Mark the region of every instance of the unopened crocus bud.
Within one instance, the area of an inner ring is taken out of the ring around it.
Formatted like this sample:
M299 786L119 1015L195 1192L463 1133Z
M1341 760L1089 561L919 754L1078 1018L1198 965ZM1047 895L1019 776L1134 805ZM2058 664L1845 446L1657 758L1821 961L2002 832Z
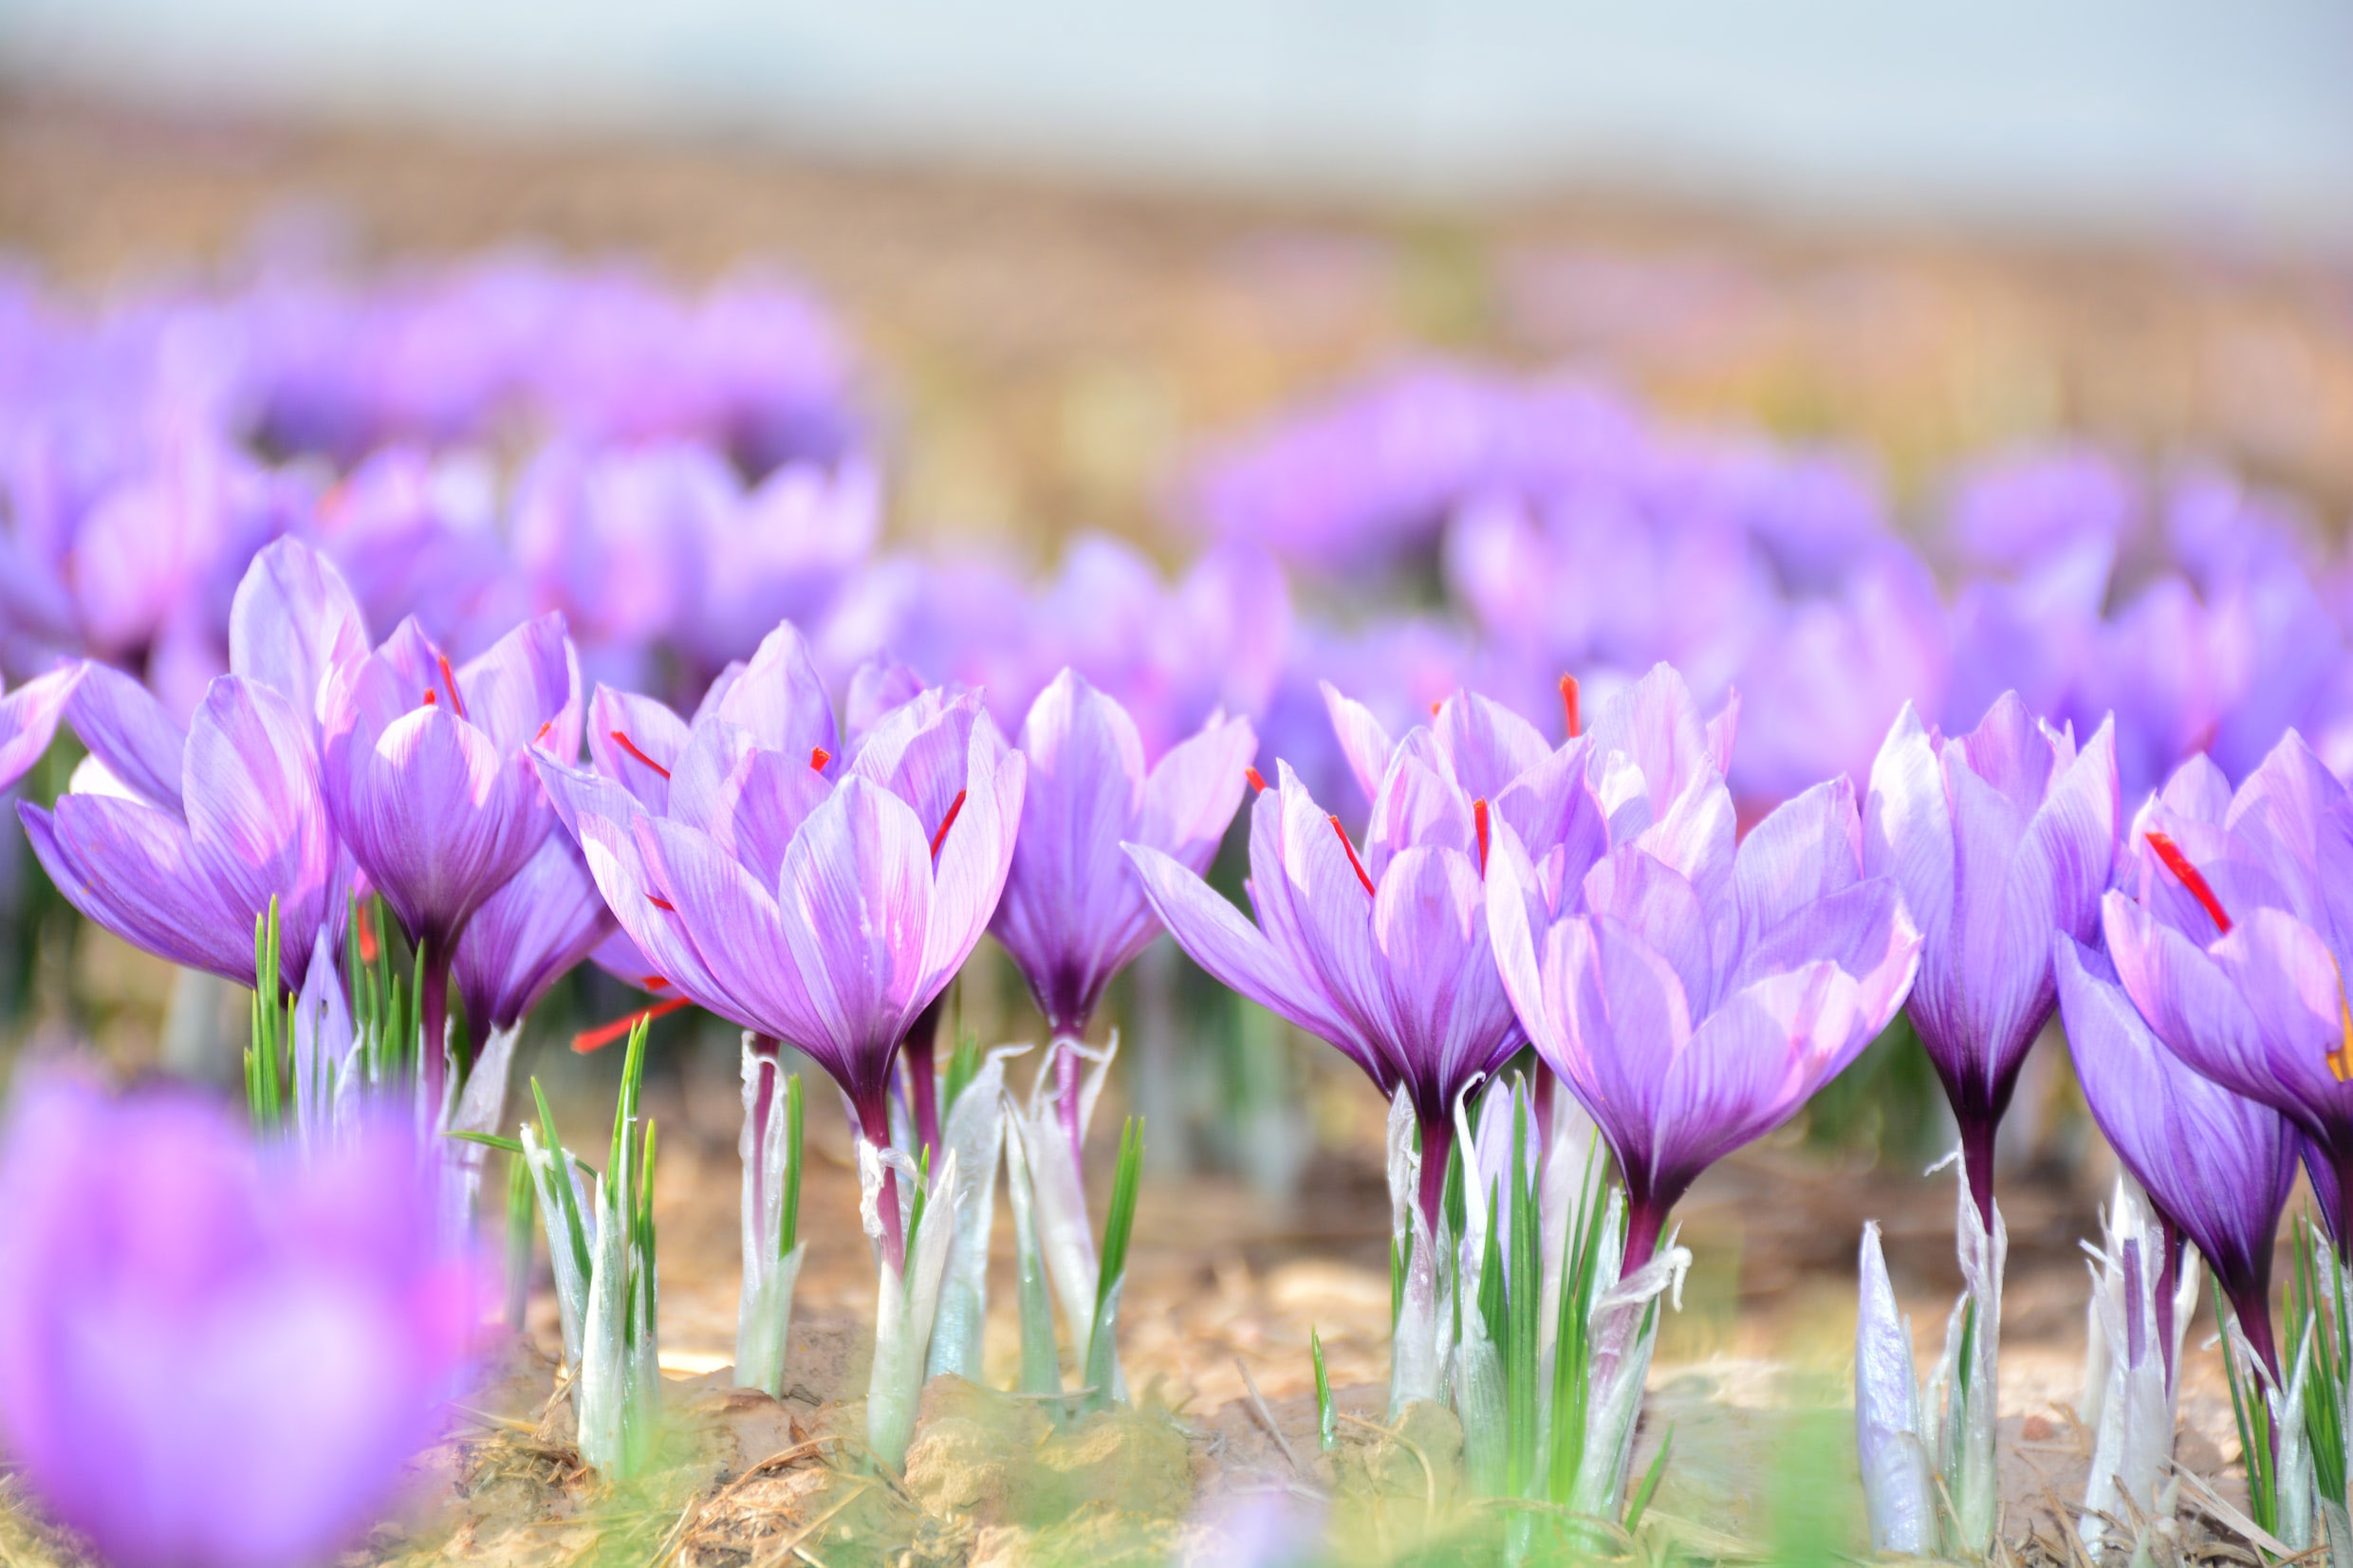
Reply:
M1864 1226L1860 1263L1861 1281L1856 1356L1857 1448L1874 1550L1921 1556L1936 1549L1936 1522L1929 1453L1921 1425L1922 1417L1909 1319L1900 1313L1887 1273L1876 1220Z

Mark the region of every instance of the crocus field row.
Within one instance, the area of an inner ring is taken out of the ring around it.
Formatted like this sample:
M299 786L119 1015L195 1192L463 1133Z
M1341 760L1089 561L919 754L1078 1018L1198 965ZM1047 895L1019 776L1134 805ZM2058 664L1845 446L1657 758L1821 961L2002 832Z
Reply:
M1065 1424L1129 1398L1117 1338L1144 1129L1130 1121L1101 1216L1086 1199L1087 1134L1118 1042L1098 1018L1108 984L1163 930L1211 977L1345 1054L1387 1105L1394 1335L1389 1411L1451 1410L1472 1493L1544 1504L1505 1515L1515 1552L1574 1555L1638 1522L1659 1477L1629 1473L1652 1350L1689 1264L1673 1214L1708 1167L1785 1122L1902 1013L1928 1052L1960 1129L1955 1238L1965 1288L1925 1392L1873 1231L1862 1236L1856 1437L1876 1545L1977 1556L1992 1542L2003 1229L1991 1150L2029 1046L2058 1013L2088 1103L2124 1166L2096 1252L2087 1550L2131 1555L2164 1516L2184 1337L2209 1270L2243 1437L2253 1545L2353 1556L2346 1508L2348 1181L2353 1172L2353 797L2335 772L2343 655L2327 564L2288 521L2214 477L2182 480L2150 508L2094 459L2042 460L1965 486L1938 548L1964 569L1950 603L1863 489L1823 460L1667 436L1585 391L1436 372L1393 382L1207 466L1191 507L1230 532L1173 588L1121 545L1085 544L1043 589L999 567L870 557L880 494L853 441L781 453L741 434L789 428L756 376L706 398L732 332L693 339L673 406L632 375L516 383L502 361L428 438L481 444L519 399L562 432L504 486L490 450L361 449L417 428L338 359L417 329L390 305L367 331L258 333L268 295L151 318L56 340L58 405L28 381L9 511L9 650L38 670L0 699L0 789L15 785L67 728L86 751L64 791L16 813L43 871L81 913L149 953L254 987L246 1131L191 1093L110 1097L64 1067L27 1076L0 1160L0 1432L45 1504L118 1563L313 1562L366 1522L464 1377L488 1290L474 1241L494 1156L508 1174L510 1317L546 1245L581 1455L615 1480L656 1464L661 1425L657 1131L641 1108L641 1016L604 1158L585 1161L511 1075L523 1023L550 984L583 962L742 1030L743 1279L735 1377L781 1394L799 1265L806 1060L831 1080L853 1134L878 1284L863 1461L900 1464L927 1378L978 1378L1000 1182L1014 1229L1022 1393ZM1043 1050L941 1039L941 1001L985 934L1011 957L1048 1028ZM1332 606L1434 558L1468 618L1385 618L1342 636L1295 613L1277 556ZM607 320L589 284L536 276L529 332L470 338L466 288L412 306L485 358ZM2298 1232L2285 1335L2273 1325L2272 1249L2300 1164L2319 1217ZM1230 834L1247 841L1242 902L1205 879ZM706 311L632 293L655 339ZM335 1376L260 1375L293 1342ZM304 386L343 388L336 419L302 417ZM190 1366L185 1407L156 1416L152 1389ZM234 1477L283 1478L265 1507Z

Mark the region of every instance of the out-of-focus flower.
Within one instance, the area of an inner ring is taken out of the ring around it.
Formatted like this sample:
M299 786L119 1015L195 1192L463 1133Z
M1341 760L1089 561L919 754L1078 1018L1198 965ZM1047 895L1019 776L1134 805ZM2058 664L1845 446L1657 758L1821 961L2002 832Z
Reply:
M2110 559L2132 541L2140 518L2142 499L2122 468L2096 451L2061 449L2010 454L1963 472L1955 488L1945 525L1955 554L1973 570L2007 575L2026 573L2053 555L2071 553L2088 542Z
M1028 765L1013 861L991 929L1019 966L1052 1031L1081 1040L1105 986L1157 933L1157 925L1121 844L1130 840L1160 851L1196 876L1206 868L1240 802L1257 742L1248 719L1220 717L1147 766L1145 747L1124 708L1066 669L1038 696L1022 729L1019 747Z
M0 793L11 788L46 752L81 673L80 666L67 665L27 682L0 698Z
M332 1558L390 1501L407 1459L435 1433L439 1405L465 1361L475 1303L468 1269L442 1250L417 1149L388 1124L299 1155L291 1143L258 1150L223 1111L176 1091L112 1098L64 1078L31 1076L20 1087L0 1162L0 1269L11 1285L0 1298L0 1424L12 1460L46 1507L120 1568L297 1568Z
M252 983L255 923L277 902L283 984L299 990L318 934L342 929L350 873L323 788L317 703L330 669L365 650L358 611L339 575L306 546L287 540L258 556L240 587L230 620L232 673L213 680L185 734L139 683L103 665L85 666L67 707L67 717L91 752L51 814L26 802L19 807L37 855L61 891L83 914L149 952L242 983Z
M1419 1206L1434 1236L1441 1232L1438 1205L1454 1134L1453 1106L1469 1083L1496 1067L1519 1042L1518 1028L1494 972L1482 884L1490 828L1454 784L1418 758L1399 752L1382 784L1362 856L1337 819L1318 805L1287 764L1252 806L1249 891L1256 925L1172 857L1146 845L1128 845L1149 901L1182 949L1220 982L1342 1049L1391 1098L1404 1090L1421 1132Z
M2055 1005L2051 948L2054 932L2088 940L2114 864L2120 815L2112 725L2104 725L2079 752L2071 733L2052 731L2011 692L1996 703L1976 730L1950 740L1924 727L1907 704L1873 766L1862 832L1863 863L1869 876L1893 877L1923 942L1908 1010L1960 1123L1964 1169L1983 1221L1992 1229L1993 1136L2026 1055Z
M1891 877L1866 876L1853 786L1843 779L1818 785L1768 816L1735 850L1732 799L1712 752L1693 752L1696 722L1677 725L1684 743L1669 747L1658 720L1689 707L1662 700L1664 682L1655 677L1621 721L1595 725L1595 766L1613 776L1603 794L1625 787L1617 759L1645 763L1641 796L1617 806L1617 846L1587 868L1537 862L1509 826L1497 826L1486 903L1504 987L1535 1048L1583 1103L1614 1151L1628 1194L1626 1270L1648 1261L1669 1210L1708 1164L1779 1125L1869 1042L1902 1003L1921 947Z
M888 1093L900 1042L917 1013L945 987L983 932L1003 887L1020 818L1025 769L973 695L928 691L878 724L845 768L805 736L833 724L798 636L787 629L687 727L651 698L598 693L599 775L543 765L543 771L611 913L656 973L691 1000L749 1030L798 1045L828 1071L850 1099L864 1137L880 1149L890 1145ZM898 1235L896 1200L883 1204L885 1223Z
M2169 1235L2154 1298L2170 1367L2173 1301L2182 1239L2196 1245L2231 1302L2243 1331L2275 1379L2281 1374L2271 1333L2270 1285L2278 1223L2296 1178L2300 1143L2280 1114L2204 1078L2159 1043L2132 1005L2105 955L2063 934L2055 938L2055 967L2061 1013L2086 1103L2123 1165L2147 1193Z
M2313 1146L2307 1153L2317 1180L2325 1170L2338 1190L2323 1212L2342 1255L2348 1247L2344 1178L2353 1168L2353 1035L2342 965L2353 939L2353 798L2292 730L2232 796L2219 770L2197 761L2187 766L2134 823L2133 884L2107 893L2100 910L2107 949L2123 987L2158 1040L2196 1072L2285 1116Z

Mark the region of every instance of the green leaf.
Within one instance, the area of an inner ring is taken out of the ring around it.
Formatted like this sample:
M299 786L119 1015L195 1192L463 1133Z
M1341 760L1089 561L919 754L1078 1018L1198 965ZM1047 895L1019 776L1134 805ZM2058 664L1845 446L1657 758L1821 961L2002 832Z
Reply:
M1116 1352L1116 1307L1119 1287L1123 1281L1140 1182L1142 1148L1142 1120L1130 1116L1124 1125L1102 1241L1095 1313L1087 1349L1084 1381L1093 1391L1087 1408L1100 1409L1108 1404Z
M535 1075L530 1081L542 1132L542 1140L554 1158L553 1184L565 1224L566 1232L581 1279L585 1280L593 1274L593 1263L571 1176L571 1167L577 1163L562 1145L543 1089Z
M1311 1325L1310 1343L1318 1413L1320 1446L1325 1451L1331 1451L1336 1446L1336 1411L1325 1356L1318 1331Z
M786 1088L787 1159L779 1237L779 1258L787 1257L797 1244L798 1217L802 1189L804 1135L804 1103L802 1084L798 1074L787 1077Z
M518 1157L524 1155L525 1150L520 1140L493 1134L465 1130L454 1130L444 1133L444 1136L497 1150Z
M1621 1526L1629 1536L1638 1530L1643 1517L1658 1487L1671 1453L1674 1429L1671 1423L1641 1482L1628 1503Z

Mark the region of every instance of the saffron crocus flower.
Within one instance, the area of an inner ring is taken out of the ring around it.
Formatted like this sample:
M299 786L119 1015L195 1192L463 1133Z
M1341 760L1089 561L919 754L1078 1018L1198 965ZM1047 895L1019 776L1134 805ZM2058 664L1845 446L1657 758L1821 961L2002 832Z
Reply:
M454 973L478 1049L487 1035L514 1029L549 987L599 948L616 929L589 874L578 844L558 825L513 876L478 908L454 951Z
M2353 1017L2347 1007L2343 965L2353 950L2353 798L2291 729L2233 795L2227 795L2221 773L2202 758L2187 764L2135 822L2131 883L2106 894L2101 914L2107 949L2123 987L2158 1040L2195 1070L2229 1090L2277 1110L2308 1140L2316 1188L2334 1198L2323 1210L2341 1256L2348 1251L2345 1175L2353 1169Z
M1148 767L1137 728L1122 706L1065 668L1032 704L1019 738L1028 767L1019 838L991 929L1020 968L1056 1038L1082 1040L1105 986L1157 934L1158 925L1121 845L1129 840L1161 851L1195 876L1206 868L1240 802L1257 740L1247 719L1217 717ZM1076 1064L1065 1055L1068 1080L1062 1089L1064 1122L1076 1137Z
M0 698L0 793L11 788L45 754L81 673L80 666L69 664L28 681Z
M1498 826L1487 883L1488 921L1504 987L1534 1047L1583 1103L1615 1153L1627 1194L1626 1274L1649 1260L1670 1209L1705 1167L1782 1123L1861 1051L1900 1006L1921 948L1892 878L1866 876L1851 784L1827 782L1776 809L1734 851L1729 792L1709 760L1695 785L1655 821L1567 884L1544 874L1509 826Z
M1418 1205L1432 1237L1441 1234L1439 1202L1454 1135L1453 1108L1466 1087L1499 1064L1519 1044L1519 1030L1494 971L1482 881L1492 818L1421 759L1402 752L1392 761L1376 800L1362 853L1284 764L1252 806L1249 891L1256 925L1172 856L1144 844L1128 845L1149 902L1182 949L1221 983L1343 1050L1388 1098L1402 1090L1411 1102L1421 1138Z
M1004 884L1020 814L1025 766L989 721L977 695L930 691L880 723L834 784L823 751L769 749L748 728L707 710L685 734L601 751L600 764L625 763L652 776L637 794L604 777L542 765L608 908L650 966L684 997L758 1035L792 1042L822 1065L847 1095L863 1137L880 1149L890 1145L889 1092L901 1039L917 1016L946 986L982 934ZM887 1262L897 1269L902 1246L894 1179L883 1177ZM749 671L721 700L767 723L774 710L753 702ZM643 720L658 706L639 698L632 710Z
M19 805L37 855L63 894L89 918L151 953L244 984L253 982L254 927L275 899L280 915L282 984L299 990L318 934L342 929L350 874L323 791L316 707L328 670L365 648L356 603L334 568L298 542L282 541L259 554L237 591L231 617L232 673L213 681L185 733L139 684L107 666L85 666L65 712L91 753L53 812Z
M2167 1234L2153 1297L2170 1370L2173 1301L2184 1238L2207 1260L2248 1337L2275 1380L2280 1374L2270 1324L2270 1275L2278 1221L2294 1184L2301 1143L2280 1114L2203 1078L2160 1044L2132 1005L2105 954L2063 935L2053 940L2060 1008L2080 1082L2092 1114L2124 1167L2146 1191Z
M582 705L578 663L560 615L525 623L464 667L456 669L411 618L380 649L334 667L322 695L326 794L338 827L355 858L422 953L425 1085L428 1104L439 1110L445 1078L446 989L452 957L474 913L530 859L555 824L530 759L540 753L568 761L580 751Z
M2120 817L2113 728L2106 723L2079 752L2070 731L2053 731L2010 692L1995 703L1974 732L1950 739L1923 727L1909 703L1899 716L1873 766L1863 824L1863 861L1870 876L1894 877L1922 939L1918 979L1912 991L1909 1012L1958 1119L1965 1172L1985 1227L1992 1230L1992 1141L2028 1050L2056 1005L2050 944L2055 932L2088 941L2112 871Z
M180 1568L188 1563L294 1568L333 1559L392 1501L409 1457L435 1435L440 1403L465 1361L474 1305L469 1272L440 1247L418 1150L388 1123L301 1154L290 1142L261 1148L220 1108L176 1090L115 1099L64 1078L36 1078L21 1087L0 1162L0 1269L12 1286L0 1296L0 1431L20 1472L55 1518L84 1534L117 1568Z

